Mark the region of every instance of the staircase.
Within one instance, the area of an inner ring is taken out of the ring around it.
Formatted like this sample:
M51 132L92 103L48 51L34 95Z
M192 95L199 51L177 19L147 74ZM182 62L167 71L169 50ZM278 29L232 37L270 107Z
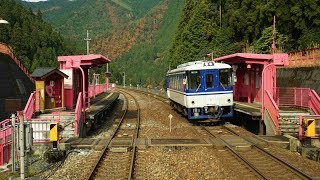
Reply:
M303 110L304 109L296 110L291 110L285 109L287 110L280 110L279 115L279 130L280 134L285 134L290 135L296 137L298 137L299 129L299 116L302 115L302 116L311 114L307 109Z

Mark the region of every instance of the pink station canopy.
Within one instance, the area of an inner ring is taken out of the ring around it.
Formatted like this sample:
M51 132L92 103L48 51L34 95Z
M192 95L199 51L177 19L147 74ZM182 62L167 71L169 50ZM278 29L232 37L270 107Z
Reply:
M95 67L97 66L101 66L104 64L109 63L112 61L107 58L99 54L92 54L88 55L83 55L65 56L60 56L59 55L58 60L60 63L60 69L66 69L76 67L85 66L89 68Z
M221 57L214 59L214 61L223 61L229 64L237 64L241 63L252 64L263 64L265 65L271 63L282 66L287 66L289 62L288 61L288 54L284 53L266 54L245 53L236 53L234 54L233 54Z

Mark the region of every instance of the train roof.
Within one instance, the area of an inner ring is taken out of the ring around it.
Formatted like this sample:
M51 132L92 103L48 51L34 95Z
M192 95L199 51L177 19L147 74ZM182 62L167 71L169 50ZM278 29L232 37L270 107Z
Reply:
M172 70L168 71L168 73L173 73L187 71L194 70L198 70L215 69L222 69L231 68L231 66L229 64L213 62L214 61L195 61L191 62L188 62L177 66L177 68Z

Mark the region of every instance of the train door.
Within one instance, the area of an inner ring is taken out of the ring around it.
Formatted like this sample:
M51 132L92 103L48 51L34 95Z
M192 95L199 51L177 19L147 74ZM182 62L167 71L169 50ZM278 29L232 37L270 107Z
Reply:
M205 83L204 81L204 90L205 92L209 92L214 91L214 89L216 86L217 78L219 77L216 77L217 73L217 70L206 70L203 75Z

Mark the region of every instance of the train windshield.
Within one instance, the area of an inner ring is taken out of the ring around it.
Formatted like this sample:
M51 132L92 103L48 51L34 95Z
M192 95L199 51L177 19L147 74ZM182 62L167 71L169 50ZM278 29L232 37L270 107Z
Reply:
M196 70L194 71L188 71L187 74L187 78L188 82L187 85L187 89L198 89L198 88L200 85L200 71Z
M219 71L220 85L223 89L224 87L224 89L232 86L232 80L231 82L232 74L232 70L230 69L220 69Z

